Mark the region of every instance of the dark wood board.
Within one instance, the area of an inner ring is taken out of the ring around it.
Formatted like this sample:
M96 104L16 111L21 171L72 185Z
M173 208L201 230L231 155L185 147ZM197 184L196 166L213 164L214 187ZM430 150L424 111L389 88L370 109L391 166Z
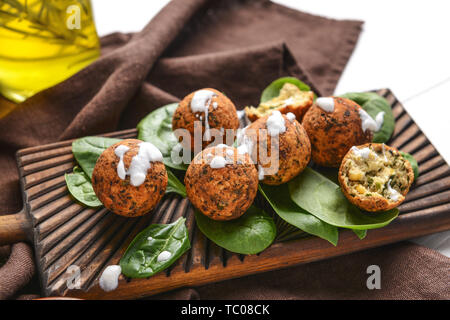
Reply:
M195 225L192 206L187 199L169 194L151 214L139 218L127 219L116 215L102 208L96 209L85 208L72 200L65 185L64 174L71 171L75 164L71 150L71 141L67 141L19 150L17 156L24 201L24 212L8 218L20 231L29 228L28 234L34 244L36 258L43 295L48 296L58 295L97 299L119 299L138 298L186 286L195 286L287 267L303 263L325 259L407 239L450 229L450 168L414 122L389 89L377 91L391 103L396 120L396 129L389 144L413 155L419 163L420 176L414 184L406 200L400 207L401 215L388 226L380 229L369 230L365 240L359 240L351 230L341 230L337 248L318 237L306 236L299 239L275 243L259 255L243 256L226 251L205 238ZM127 279L121 275L117 290L106 293L98 287L98 279L105 267L112 264L117 264L128 245L136 234L151 223L169 223L181 216L186 216L192 248L167 270L147 279ZM81 268L81 289L69 290L66 285L69 275L66 271L72 264ZM135 137L137 133L134 129L103 135L112 137L127 138ZM23 234L10 235L20 238ZM266 203L260 203L269 211Z

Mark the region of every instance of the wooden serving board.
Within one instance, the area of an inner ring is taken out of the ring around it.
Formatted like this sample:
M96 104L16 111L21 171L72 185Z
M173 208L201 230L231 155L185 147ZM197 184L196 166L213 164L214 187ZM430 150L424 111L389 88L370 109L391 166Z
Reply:
M119 299L138 298L186 286L196 286L337 256L402 240L450 229L450 168L414 122L395 97L388 89L377 91L391 103L396 120L396 129L389 144L413 155L419 163L420 175L400 209L401 215L388 226L380 229L369 230L365 240L359 240L351 230L341 230L337 248L317 237L307 236L299 239L275 243L259 255L244 256L231 253L219 247L207 239L198 229L193 218L193 209L188 200L174 195L168 195L151 214L138 218L127 219L116 215L103 208L97 209L85 208L72 200L65 185L64 174L72 171L75 164L71 149L72 140L20 150L17 156L24 202L24 212L8 217L13 238L20 239L28 228L28 233L34 245L37 264L43 295L52 297L56 295L98 299ZM192 248L167 270L147 279L126 279L122 274L117 290L107 293L99 288L98 280L105 266L118 263L128 245L138 232L153 223L167 223L175 220L181 216L186 216ZM67 289L68 269L72 264L81 268L81 288L74 290ZM136 137L137 131L133 129L104 135L109 137L126 138ZM264 203L265 210L272 211Z

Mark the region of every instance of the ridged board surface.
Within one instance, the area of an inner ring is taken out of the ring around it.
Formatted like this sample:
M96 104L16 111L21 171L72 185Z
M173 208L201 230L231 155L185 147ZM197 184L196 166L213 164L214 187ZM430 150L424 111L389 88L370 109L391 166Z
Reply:
M414 122L389 89L378 90L391 104L396 120L396 127L393 136L388 144L413 155L419 163L420 176L414 184L404 203L400 207L401 215L387 227L369 231L365 240L360 240L349 230L340 231L339 245L335 247L323 240L300 233L295 233L282 221L277 220L277 226L283 231L276 243L259 255L245 256L231 253L219 247L207 239L195 226L192 206L188 200L175 195L167 195L152 213L143 217L130 219L120 217L102 208L97 209L85 208L72 200L65 185L64 174L71 171L75 164L71 149L72 140L20 150L17 155L25 206L32 221L35 251L43 295L49 296L61 295L88 298L138 298L185 286L193 286L281 268L301 263L319 260L431 233L450 229L450 168ZM129 244L136 234L151 223L166 223L176 220L181 216L186 217L192 248L167 270L147 279L127 279L121 275L118 289L112 292L103 292L98 285L98 279L105 267L112 264L117 264ZM67 289L67 281L70 276L66 269L73 264L81 269L80 289ZM102 135L120 138L135 138L137 133L134 129ZM262 199L257 199L258 204L264 207L268 212L273 212Z

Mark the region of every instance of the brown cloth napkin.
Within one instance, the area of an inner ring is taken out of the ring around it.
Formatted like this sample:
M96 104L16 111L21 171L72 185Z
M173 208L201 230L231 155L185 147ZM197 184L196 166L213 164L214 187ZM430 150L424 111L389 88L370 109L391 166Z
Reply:
M340 300L359 299L385 299L408 300L416 299L425 300L450 299L449 272L450 262L448 258L433 250L407 242L403 242L392 245L368 250L340 257L289 268L217 283L192 289L184 289L156 296L155 299L227 299L272 300L311 299L315 300L326 299ZM367 289L367 280L374 271L367 272L367 268L372 265L380 267L380 289Z
M102 38L102 58L67 80L56 86L40 93L15 107L14 111L0 121L0 165L2 172L0 179L0 213L10 213L18 211L21 207L17 169L13 154L18 149L76 137L134 127L142 117L159 106L176 101L192 91L204 87L214 87L226 93L235 103L238 108L258 102L261 90L277 77L288 75L297 77L310 84L317 93L327 95L332 93L339 77L354 48L361 29L361 21L338 21L315 16L292 10L265 0L246 1L242 0L172 0L141 32L132 35L114 34ZM12 247L11 258L2 269L14 270L19 274L9 279L20 279L6 290L0 277L0 292L3 297L9 297L24 284L33 272L28 263L32 252L24 245ZM0 98L0 107L12 107L11 102ZM27 257L21 262L14 258L27 252ZM273 298L283 296L281 292Z

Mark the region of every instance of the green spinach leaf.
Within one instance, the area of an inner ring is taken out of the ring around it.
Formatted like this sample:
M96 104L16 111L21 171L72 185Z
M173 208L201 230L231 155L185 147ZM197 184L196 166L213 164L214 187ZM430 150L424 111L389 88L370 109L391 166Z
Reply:
M149 277L165 269L175 262L178 258L190 248L190 243L187 229L185 223L186 218L180 218L173 223L165 225L161 224L153 224L148 227L138 234L129 246L120 261L120 265L122 269L122 273L128 277L135 278L140 278Z
M325 222L338 227L361 230L380 228L388 224L398 216L398 208L384 212L368 213L363 213L346 199L339 186L320 174L310 168L306 168L301 174L288 183L291 198L297 205Z
M338 177L339 168L331 168L318 166L313 169L315 170L327 178L332 181L336 184L339 184Z
M218 221L210 219L196 209L195 215L197 225L204 235L219 246L233 252L243 254L256 254L264 250L274 241L276 234L276 227L272 218L262 210L252 205L244 215L237 219L228 221Z
M171 168L182 170L187 170L188 165L181 163L182 164L177 164L172 161L171 154L173 148L178 144L178 140L173 133L172 126L172 118L174 113L178 106L178 103L172 103L154 110L143 119L139 123L137 127L138 131L138 139L154 144L161 152L164 158L164 163Z
M361 238L361 240L365 238L367 234L367 230L361 230L353 229L352 231L357 235L360 240Z
M76 200L89 207L97 207L102 206L102 204L96 195L93 189L90 179L84 171L77 166L73 169L73 173L65 173L65 179L68 189L71 194Z
M347 93L341 96L357 103L374 119L379 112L385 112L382 126L379 131L374 133L373 142L378 143L383 143L387 142L390 138L394 130L395 125L395 121L393 113L391 108L387 100L375 93L371 92L367 92L357 93L353 92L351 93Z
M102 153L105 150L112 145L116 143L121 141L122 139L109 138L103 137L93 136L89 136L75 140L72 144L72 151L76 160L85 173L89 176L90 180L92 177L92 173L98 158Z
M411 165L414 172L414 180L418 180L417 179L419 175L419 168L418 164L416 160L411 154L400 151L400 153L405 159L409 161Z
M283 185L276 186L260 185L259 189L261 193L267 200L277 214L286 222L308 233L319 237L328 241L336 246L338 241L338 228L322 221L298 206L289 198L289 190L287 184L281 184Z
M173 173L168 169L167 168L168 180L168 184L166 189L166 193L170 193L173 192L178 194L185 198L186 196L186 189L185 187Z
M282 88L285 83L290 83L296 85L300 90L305 91L311 91L310 87L298 79L294 77L283 77L274 81L267 87L266 87L262 93L261 97L260 102L265 102L270 100L278 96L279 96L281 88Z

